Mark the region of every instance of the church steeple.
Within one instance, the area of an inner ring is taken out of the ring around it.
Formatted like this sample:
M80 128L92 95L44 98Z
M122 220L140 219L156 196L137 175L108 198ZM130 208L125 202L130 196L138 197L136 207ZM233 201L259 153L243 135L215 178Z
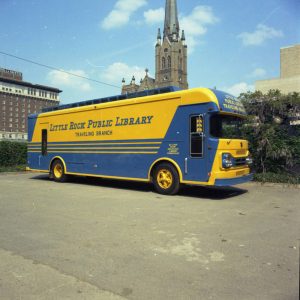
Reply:
M156 68L155 83L157 87L168 86L176 86L184 89L188 89L187 70L187 48L184 30L180 35L180 28L178 19L177 0L166 0L165 22L164 25L163 40L160 39L161 35L159 30L155 49L156 61Z
M177 4L177 0L166 0L165 15L164 34L164 38L168 37L170 41L174 41L174 37L179 38L179 30L180 30L178 18Z
M165 18L163 36L162 35L160 29L158 29L157 36L157 41L155 47L155 79L150 77L146 68L146 75L139 85L136 84L134 76L132 79L131 83L125 86L125 80L123 80L122 94L162 87L172 86L176 86L182 89L188 89L187 57L187 50L186 39L184 30L180 33L180 29L178 17L177 2L176 0L166 0L165 9Z

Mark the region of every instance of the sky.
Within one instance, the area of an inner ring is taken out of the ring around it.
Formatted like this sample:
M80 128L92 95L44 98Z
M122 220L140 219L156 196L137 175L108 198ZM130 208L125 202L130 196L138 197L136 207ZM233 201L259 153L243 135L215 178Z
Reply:
M112 85L110 86L86 80L64 73L32 64L0 53L0 67L16 70L23 73L23 79L32 83L55 87L62 90L61 99L63 104L120 94L123 76L128 84L134 74L138 81L145 76L145 69L149 68L150 76L155 77L155 45L158 27L163 28L165 0L91 0L87 1L69 0L0 0L0 51L85 77ZM253 91L256 80L280 77L280 48L300 43L300 0L177 0L179 15L180 28L186 31L188 51L188 79L190 88L197 87L217 88L236 95L242 92Z

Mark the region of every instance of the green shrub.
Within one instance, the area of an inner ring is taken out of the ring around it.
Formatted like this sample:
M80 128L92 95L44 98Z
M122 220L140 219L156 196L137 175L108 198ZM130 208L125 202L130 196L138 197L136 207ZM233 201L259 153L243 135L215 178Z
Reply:
M1 141L0 144L0 166L5 167L20 165L26 165L27 159L27 145L26 143L16 142L5 141Z
M300 93L294 93L285 96L276 90L271 90L267 95L260 92L241 94L240 98L242 101L249 116L245 126L242 129L243 137L249 141L250 150L253 156L254 162L253 170L257 173L255 178L261 181L284 182L290 181L297 182L300 176L299 172L300 160L300 126L290 126L291 117L300 113Z
M270 172L266 173L259 173L254 175L254 180L265 183L265 182L280 183L296 184L300 184L300 176L294 176L290 174L284 173L273 173Z

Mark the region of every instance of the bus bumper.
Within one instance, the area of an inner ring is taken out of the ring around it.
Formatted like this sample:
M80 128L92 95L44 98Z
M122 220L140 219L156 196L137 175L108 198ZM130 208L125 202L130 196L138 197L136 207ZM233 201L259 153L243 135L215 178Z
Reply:
M235 178L223 179L216 179L214 185L217 186L228 186L240 184L245 183L252 180L253 179L253 175L252 173L247 175Z

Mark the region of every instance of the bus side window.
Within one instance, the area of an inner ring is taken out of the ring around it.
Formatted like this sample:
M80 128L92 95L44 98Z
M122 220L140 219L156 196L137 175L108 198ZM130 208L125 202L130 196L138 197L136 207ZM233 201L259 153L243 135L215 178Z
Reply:
M42 154L43 156L47 155L47 131L48 130L44 129L42 131L42 142L41 147L42 147L41 151L42 149Z
M192 116L190 119L190 153L191 157L199 158L203 157L203 134L204 130L203 125L203 116Z

